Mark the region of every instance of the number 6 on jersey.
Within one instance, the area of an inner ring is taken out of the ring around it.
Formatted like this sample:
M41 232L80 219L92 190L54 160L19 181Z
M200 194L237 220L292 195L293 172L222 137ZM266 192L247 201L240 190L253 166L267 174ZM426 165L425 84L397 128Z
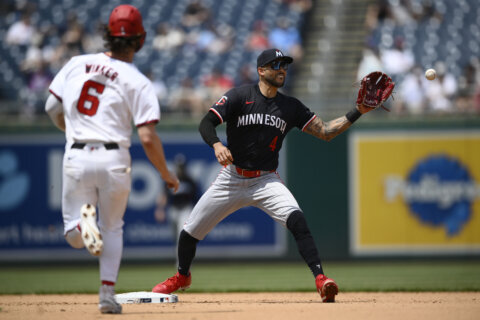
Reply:
M79 112L86 115L91 116L95 115L97 111L99 103L99 100L97 96L89 94L89 89L91 88L95 90L99 95L103 93L105 86L104 84L100 83L90 80L89 80L84 83L77 105L77 108ZM84 105L86 101L90 102L90 108L88 108Z

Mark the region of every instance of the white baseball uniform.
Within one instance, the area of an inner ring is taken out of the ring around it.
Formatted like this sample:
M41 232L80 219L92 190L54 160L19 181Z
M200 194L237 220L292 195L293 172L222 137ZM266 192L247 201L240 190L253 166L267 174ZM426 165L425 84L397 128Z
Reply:
M66 143L63 164L63 185L62 208L65 234L76 227L80 220L80 209L83 204L88 203L98 207L99 227L103 238L104 248L99 260L101 280L116 282L123 248L123 219L131 186L130 168L131 164L129 149L132 130L132 121L137 127L145 124L158 122L160 118L160 108L152 84L133 64L112 58L104 53L75 56L56 75L50 86L50 92L62 102L66 128Z

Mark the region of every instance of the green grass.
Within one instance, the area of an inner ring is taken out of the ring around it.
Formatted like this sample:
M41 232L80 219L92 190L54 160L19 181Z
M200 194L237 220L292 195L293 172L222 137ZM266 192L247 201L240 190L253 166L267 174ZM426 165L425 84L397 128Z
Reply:
M480 291L480 261L440 261L422 262L358 262L324 263L326 274L336 280L342 292L367 291ZM315 290L313 278L304 263L257 263L239 262L237 263L196 263L192 269L193 281L192 287L186 292L210 292L309 291ZM0 294L97 293L99 282L98 266L94 265L64 266L0 266ZM172 264L149 264L141 265L124 263L121 267L116 292L149 291L157 283L172 275L175 271Z

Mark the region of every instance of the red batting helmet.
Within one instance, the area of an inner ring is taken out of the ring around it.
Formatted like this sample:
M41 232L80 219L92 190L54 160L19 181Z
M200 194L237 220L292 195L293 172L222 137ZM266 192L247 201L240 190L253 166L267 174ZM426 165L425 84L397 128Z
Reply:
M146 33L143 26L142 21L142 17L138 9L133 6L129 5L120 5L114 8L110 16L108 26L110 35L114 37L126 37L141 36L140 47L137 51L142 47L145 39Z

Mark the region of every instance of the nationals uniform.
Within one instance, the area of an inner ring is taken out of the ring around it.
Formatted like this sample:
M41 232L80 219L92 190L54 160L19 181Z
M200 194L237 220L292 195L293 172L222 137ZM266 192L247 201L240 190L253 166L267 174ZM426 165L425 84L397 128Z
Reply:
M131 185L129 145L132 132L132 121L137 127L145 124L158 122L160 117L160 108L151 83L133 64L112 58L104 53L74 56L57 74L50 86L50 92L62 102L66 128L66 143L63 164L63 185L62 208L65 234L79 225L81 205L88 203L98 207L99 223L104 245L103 253L100 257L100 276L102 280L116 282L123 246L123 218Z
M285 226L288 217L291 213L300 209L296 200L275 171L278 166L279 151L286 135L292 128L296 127L302 130L317 116L296 98L284 95L278 91L274 98L266 98L260 91L258 84L253 84L231 89L208 111L215 114L218 119L216 124L226 122L228 148L233 156L233 164L224 168L208 190L203 195L193 210L184 228L190 235L199 240L203 239L209 231L223 219L235 211L246 206L254 206L263 210L275 220Z

